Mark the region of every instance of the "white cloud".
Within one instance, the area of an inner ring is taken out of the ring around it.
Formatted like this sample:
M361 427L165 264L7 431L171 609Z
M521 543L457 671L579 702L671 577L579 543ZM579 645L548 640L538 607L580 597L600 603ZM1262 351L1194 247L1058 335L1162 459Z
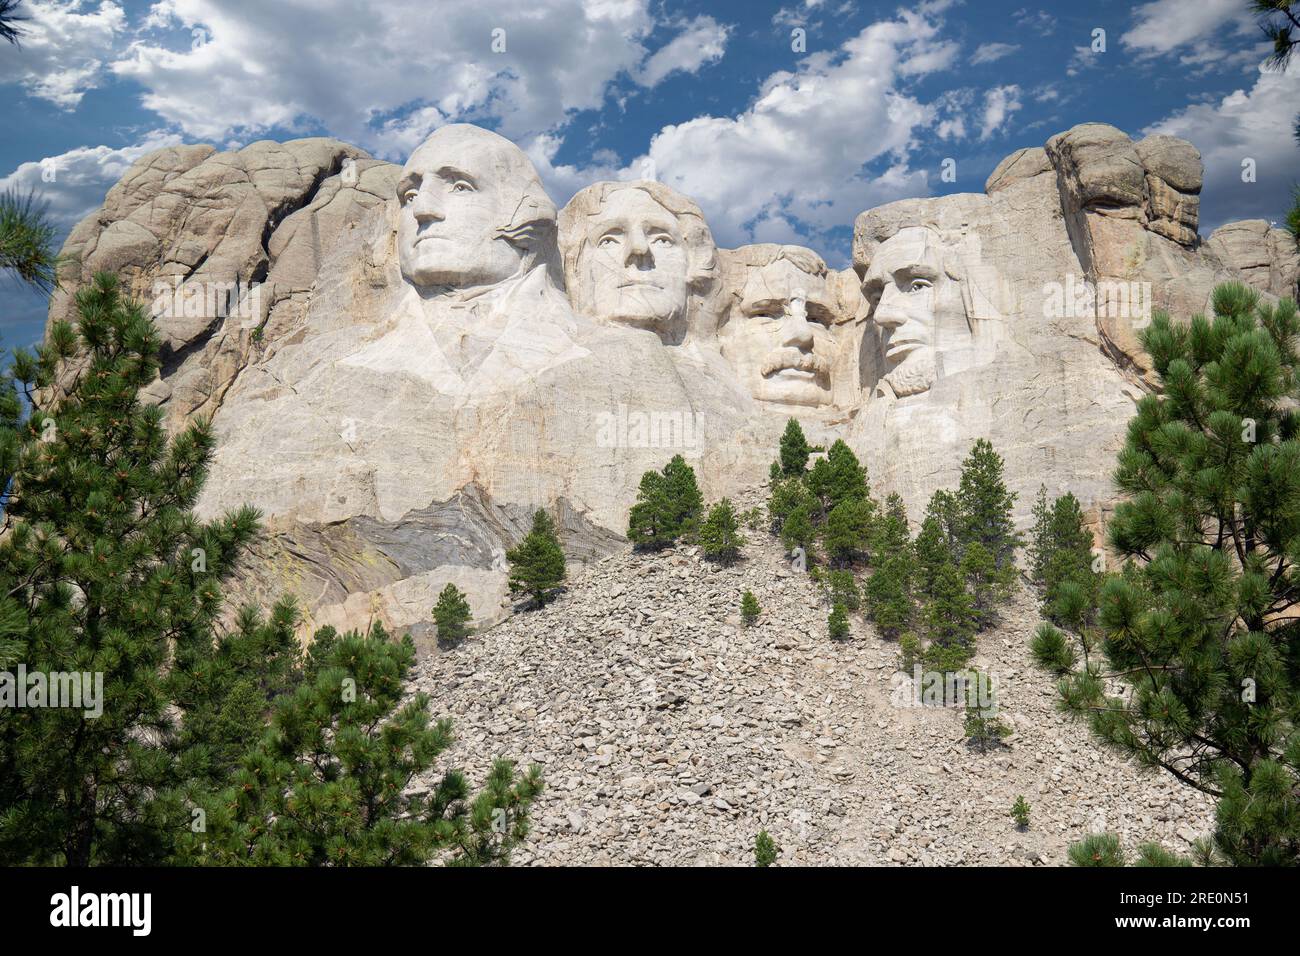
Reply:
M1177 0L1155 0L1140 6L1134 11L1135 23L1120 39L1125 48L1146 59L1176 54L1178 64L1193 76L1214 72L1235 71L1252 72L1270 51L1271 47L1259 28L1256 17L1247 4L1231 0L1200 0L1192 4Z
M674 72L697 73L702 66L716 62L723 57L730 30L728 26L720 24L710 16L699 16L684 26L679 34L649 57L637 73L637 82L652 88Z
M94 146L78 147L60 154L21 164L13 171L0 179L0 191L14 189L23 194L34 190L41 201L47 204L47 214L52 224L65 234L81 219L102 204L107 192L137 159L158 149L181 142L180 135L158 130L147 134L137 143L124 147Z
M1091 45L1076 46L1071 57L1067 64L1066 75L1072 77L1087 69L1099 66L1102 62L1107 53L1093 50Z
M48 220L58 231L56 246L60 246L74 225L101 205L107 192L137 159L157 149L178 143L181 137L163 130L147 133L138 143L123 147L96 146L75 148L58 155L22 164L0 179L0 191L12 189L25 196L34 190L39 202L44 203ZM33 345L42 337L48 303L47 298L8 275L0 284L0 331L4 348ZM45 172L54 169L53 181L47 181Z
M1187 139L1200 149L1205 166L1205 178L1201 198L1201 231L1203 236L1223 222L1249 218L1281 220L1290 204L1290 190L1300 175L1300 153L1291 135L1296 106L1300 99L1300 69L1283 73L1259 71L1250 90L1238 90L1218 100L1191 105L1149 126L1143 133L1164 133ZM1242 162L1247 159L1255 160L1256 182L1242 182Z
M994 62L1020 49L1020 45L998 42L992 42L980 45L970 59L972 65Z
M1134 25L1119 38L1124 46L1137 52L1157 55L1167 53L1186 44L1212 39L1228 31L1239 32L1254 28L1254 18L1243 0L1198 0L1194 4L1183 0L1155 0L1133 9Z
M1041 35L1049 35L1055 32L1057 23L1054 15L1041 9L1034 11L1027 8L1021 8L1014 12L1012 16L1017 26L1023 30L1032 30Z
M1021 109L1020 92L1019 86L1013 84L991 88L986 92L981 119L980 140L986 140L1003 127L1013 113Z
M126 16L119 5L108 0L93 8L83 0L29 0L17 9L27 19L19 25L23 35L17 48L7 45L0 61L0 83L20 83L28 95L45 100L64 110L76 109L86 91L96 88L104 73L104 61L110 57L118 36L126 28Z
M859 211L884 202L928 192L928 174L908 167L907 156L916 145L916 133L938 122L938 110L898 88L897 79L905 69L917 73L944 68L956 54L955 45L937 38L938 22L904 11L896 19L872 24L834 51L808 55L794 71L778 71L767 78L750 108L734 117L701 116L684 123L666 126L653 137L647 152L618 170L553 165L554 147L532 153L554 198L563 202L573 189L599 178L634 178L650 163L658 179L700 202L717 240L724 246L803 233L803 242L817 243L821 232L849 224ZM864 165L887 162L887 171L873 177L863 174Z
M479 0L464 4L431 4L424 0L395 0L377 5L355 0L319 0L309 8L260 0L166 0L150 10L147 30L111 65L115 72L144 86L143 105L194 138L217 141L278 126L291 129L320 124L339 137L394 157L435 126L448 121L492 121L506 135L521 140L561 125L571 111L601 107L610 82L641 67L648 53L643 42L655 24L644 0L531 0L523 9L516 0ZM173 50L174 40L150 32L162 26L202 31L197 47Z

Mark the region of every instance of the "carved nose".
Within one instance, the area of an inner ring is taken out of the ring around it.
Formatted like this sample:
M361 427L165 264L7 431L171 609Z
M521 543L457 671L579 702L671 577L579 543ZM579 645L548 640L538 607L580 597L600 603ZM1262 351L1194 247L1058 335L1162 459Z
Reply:
M906 322L908 317L904 311L898 307L897 291L886 285L872 313L872 320L879 326L889 329L897 328Z
M633 229L628 233L626 264L631 264L646 260L650 254L650 248L647 238L641 229Z
M412 212L418 224L423 224L430 222L441 221L445 219L445 214L440 204L434 197L431 192L425 189L421 189L412 203Z
M781 330L783 346L797 348L804 351L811 350L814 343L811 325L804 316L792 311L787 307Z

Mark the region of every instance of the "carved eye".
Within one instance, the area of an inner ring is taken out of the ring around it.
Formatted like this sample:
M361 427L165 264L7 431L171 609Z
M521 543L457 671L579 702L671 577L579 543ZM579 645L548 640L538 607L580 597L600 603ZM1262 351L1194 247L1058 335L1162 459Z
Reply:
M671 247L675 244L671 237L664 235L657 236L652 240L654 244Z
M474 191L474 187L468 182L464 180L458 180L453 183L452 188L452 192L470 192Z
M401 200L403 204L411 202L418 194L418 189L414 188L410 188L402 193Z
M597 243L598 247L609 247L618 244L618 237L613 235L607 235L600 238Z
M933 284L930 280L922 278L914 278L907 283L906 290L909 294L913 294L925 291L931 288Z

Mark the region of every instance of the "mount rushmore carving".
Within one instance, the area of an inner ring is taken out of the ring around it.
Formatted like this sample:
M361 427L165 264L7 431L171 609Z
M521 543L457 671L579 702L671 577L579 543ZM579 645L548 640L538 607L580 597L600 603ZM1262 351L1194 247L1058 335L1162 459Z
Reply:
M1294 295L1300 263L1280 232L1258 222L1226 224L1202 243L1197 231L1201 162L1190 144L1160 136L1135 142L1115 128L1088 123L1004 159L981 192L901 201L863 212L855 222L851 266L839 270L806 247L764 244L718 249L699 206L662 182L596 182L557 210L524 152L497 134L465 124L439 128L398 168L330 139L256 143L229 154L198 146L168 148L139 160L66 242L63 287L51 302L51 319L69 317L76 288L100 268L115 271L154 309L166 350L160 377L147 393L174 426L194 415L212 415L219 442L201 513L251 502L265 513L267 530L239 584L247 598L299 594L311 625L359 625L374 617L427 638L435 595L450 580L468 592L479 620L504 614L505 555L538 505L556 513L570 560L583 561L618 549L641 474L679 453L691 460L710 499L763 480L786 418L797 416L814 442L845 438L867 465L877 494L899 491L915 519L934 490L951 484L973 439L987 436L1003 456L1023 520L1039 484L1074 492L1101 521L1113 495L1107 474L1137 396L1151 384L1136 334L1155 307L1184 320L1205 306L1214 283L1237 277L1274 296ZM222 309L185 309L187 290L210 304L215 286Z

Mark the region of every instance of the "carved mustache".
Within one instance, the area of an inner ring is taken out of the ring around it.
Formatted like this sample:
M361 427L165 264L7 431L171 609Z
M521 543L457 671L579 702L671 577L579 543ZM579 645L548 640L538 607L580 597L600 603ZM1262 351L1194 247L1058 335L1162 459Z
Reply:
M815 373L819 378L829 374L829 363L814 353L808 353L792 348L784 348L768 355L761 366L761 375L766 377L780 371L789 369Z

